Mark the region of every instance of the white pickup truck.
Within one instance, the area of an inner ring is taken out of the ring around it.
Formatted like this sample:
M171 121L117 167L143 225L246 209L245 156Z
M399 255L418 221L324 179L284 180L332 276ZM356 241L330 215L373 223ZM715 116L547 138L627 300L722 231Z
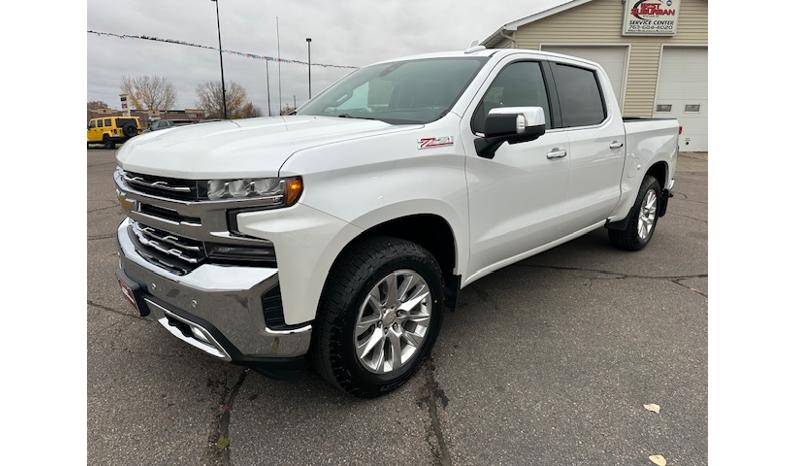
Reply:
M677 154L678 124L675 120L629 119L625 122L605 72L598 64L573 57L528 50L487 50L476 46L463 52L438 53L386 61L359 69L329 87L289 116L214 122L153 132L133 138L119 149L114 179L121 204L129 216L117 227L120 259L119 281L124 294L144 317L159 321L171 334L217 358L266 370L310 361L322 376L337 387L360 397L372 397L391 391L411 377L430 350L440 330L445 307L453 309L459 290L489 273L605 226L611 242L624 250L639 250L649 242L671 195Z

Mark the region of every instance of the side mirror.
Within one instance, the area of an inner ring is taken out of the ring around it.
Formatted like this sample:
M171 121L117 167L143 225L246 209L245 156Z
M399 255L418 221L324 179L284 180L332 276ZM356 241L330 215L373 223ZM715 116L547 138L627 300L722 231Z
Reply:
M484 136L475 140L475 147L478 155L489 159L493 158L497 149L505 142L512 144L531 141L536 139L545 133L545 119L544 110L540 107L504 107L491 109L485 121Z

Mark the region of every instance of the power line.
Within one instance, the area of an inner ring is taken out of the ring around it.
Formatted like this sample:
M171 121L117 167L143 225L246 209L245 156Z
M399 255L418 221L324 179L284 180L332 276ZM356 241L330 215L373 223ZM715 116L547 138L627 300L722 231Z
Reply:
M173 39L161 38L152 36L140 35L121 34L91 30L87 30L87 33L102 36L114 37L122 39L131 39L153 41L217 51L220 50L216 47L193 43ZM261 60L272 61L279 63L288 63L305 65L309 65L308 61L280 58L245 52L223 49L223 53ZM327 68L350 69L358 69L358 66L317 63L312 63L311 66L318 66Z

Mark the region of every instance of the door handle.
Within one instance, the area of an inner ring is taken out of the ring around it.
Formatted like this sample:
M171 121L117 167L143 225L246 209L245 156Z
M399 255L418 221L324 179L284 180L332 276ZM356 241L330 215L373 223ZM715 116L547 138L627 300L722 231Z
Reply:
M557 159L562 158L567 156L567 151L565 150L561 150L557 148L553 148L550 152L547 153L547 158L550 159Z
M609 148L613 150L623 147L623 143L618 141L614 141L609 144Z

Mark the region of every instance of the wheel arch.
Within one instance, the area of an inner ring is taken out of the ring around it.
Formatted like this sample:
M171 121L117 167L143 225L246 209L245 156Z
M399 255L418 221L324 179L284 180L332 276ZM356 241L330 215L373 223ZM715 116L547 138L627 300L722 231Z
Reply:
M387 219L382 219L361 230L357 235L353 237L340 249L332 263L325 279L322 293L326 288L339 262L344 255L363 240L375 236L388 236L403 239L417 244L429 251L435 257L443 272L443 280L445 284L446 300L451 308L455 305L456 298L460 285L460 272L462 265L462 252L459 246L461 239L457 237L455 229L449 220L438 213L425 212L409 214Z
M645 175L653 176L658 182L662 190L666 188L669 172L669 166L667 162L663 160L659 160L650 166Z

